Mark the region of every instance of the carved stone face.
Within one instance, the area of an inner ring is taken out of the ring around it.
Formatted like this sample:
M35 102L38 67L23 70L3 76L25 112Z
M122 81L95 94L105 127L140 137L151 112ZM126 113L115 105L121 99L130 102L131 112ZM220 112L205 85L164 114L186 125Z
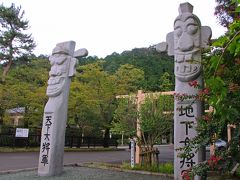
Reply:
M174 25L174 44L175 66L175 74L178 79L185 82L188 81L193 80L198 77L201 72L201 54L200 50L201 42L201 31L200 27L201 27L199 19L191 13L186 13L179 15L176 19Z
M62 90L63 90L66 79L67 75L68 77L68 72L70 60L68 55L60 53L56 53L58 54L53 54L49 59L51 65L51 69L49 73L49 77L47 91L47 96L51 97L55 97L61 94Z

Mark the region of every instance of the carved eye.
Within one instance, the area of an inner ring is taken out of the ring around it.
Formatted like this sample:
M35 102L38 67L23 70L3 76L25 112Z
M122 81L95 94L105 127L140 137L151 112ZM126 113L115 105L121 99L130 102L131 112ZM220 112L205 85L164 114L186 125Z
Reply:
M182 34L182 29L180 28L176 28L175 31L175 33L179 38Z
M55 62L55 59L52 57L49 58L50 63L51 67Z
M198 26L196 25L188 25L187 30L188 34L195 34L197 31L198 30Z
M64 63L66 59L66 57L64 56L59 56L57 60L57 64L60 65Z

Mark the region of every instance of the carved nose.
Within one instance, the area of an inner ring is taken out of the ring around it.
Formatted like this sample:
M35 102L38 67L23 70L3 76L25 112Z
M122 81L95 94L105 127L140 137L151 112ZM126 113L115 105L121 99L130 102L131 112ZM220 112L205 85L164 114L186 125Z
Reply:
M188 33L183 33L179 40L178 47L181 51L185 52L187 51L191 51L193 49L194 45L193 40L190 35L186 34Z
M53 66L52 67L49 73L50 76L57 76L58 74L57 67Z

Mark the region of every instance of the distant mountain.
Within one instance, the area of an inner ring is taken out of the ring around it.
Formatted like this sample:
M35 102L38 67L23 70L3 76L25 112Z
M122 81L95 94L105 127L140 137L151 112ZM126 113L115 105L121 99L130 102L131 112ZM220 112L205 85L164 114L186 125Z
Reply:
M145 74L145 80L142 84L142 89L146 91L160 91L160 81L159 83L160 78L164 72L168 72L170 75L170 80L174 85L174 76L173 72L174 66L174 61L172 57L170 57L165 53L159 53L152 47L148 47L150 48L137 48L133 49L130 51L125 51L120 54L119 54L115 52L110 55L106 56L104 59L100 59L105 61L104 66L104 70L110 73L114 73L121 65L126 64L130 64L135 66L135 67L143 70ZM100 60L97 56L93 57L90 56L80 61L80 65L82 65L95 62L95 61Z

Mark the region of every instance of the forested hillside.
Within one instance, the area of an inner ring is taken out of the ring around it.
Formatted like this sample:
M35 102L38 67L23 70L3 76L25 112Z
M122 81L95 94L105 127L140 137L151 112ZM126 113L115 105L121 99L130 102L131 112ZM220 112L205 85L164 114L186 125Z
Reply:
M112 54L107 56L103 59L105 62L103 66L104 70L112 74L113 73L122 65L125 64L130 64L137 68L138 68L144 71L144 80L141 84L140 88L146 91L163 91L160 87L161 83L160 78L163 74L165 72L167 72L170 76L170 80L171 84L175 84L174 83L174 79L173 70L174 65L173 58L168 56L166 53L159 53L152 47L148 47L150 48L137 48L130 51L125 51L120 54L116 53L112 53ZM98 60L100 60L96 57L88 57L80 61L80 64L86 64L94 62ZM174 89L173 85L172 85L171 89Z

